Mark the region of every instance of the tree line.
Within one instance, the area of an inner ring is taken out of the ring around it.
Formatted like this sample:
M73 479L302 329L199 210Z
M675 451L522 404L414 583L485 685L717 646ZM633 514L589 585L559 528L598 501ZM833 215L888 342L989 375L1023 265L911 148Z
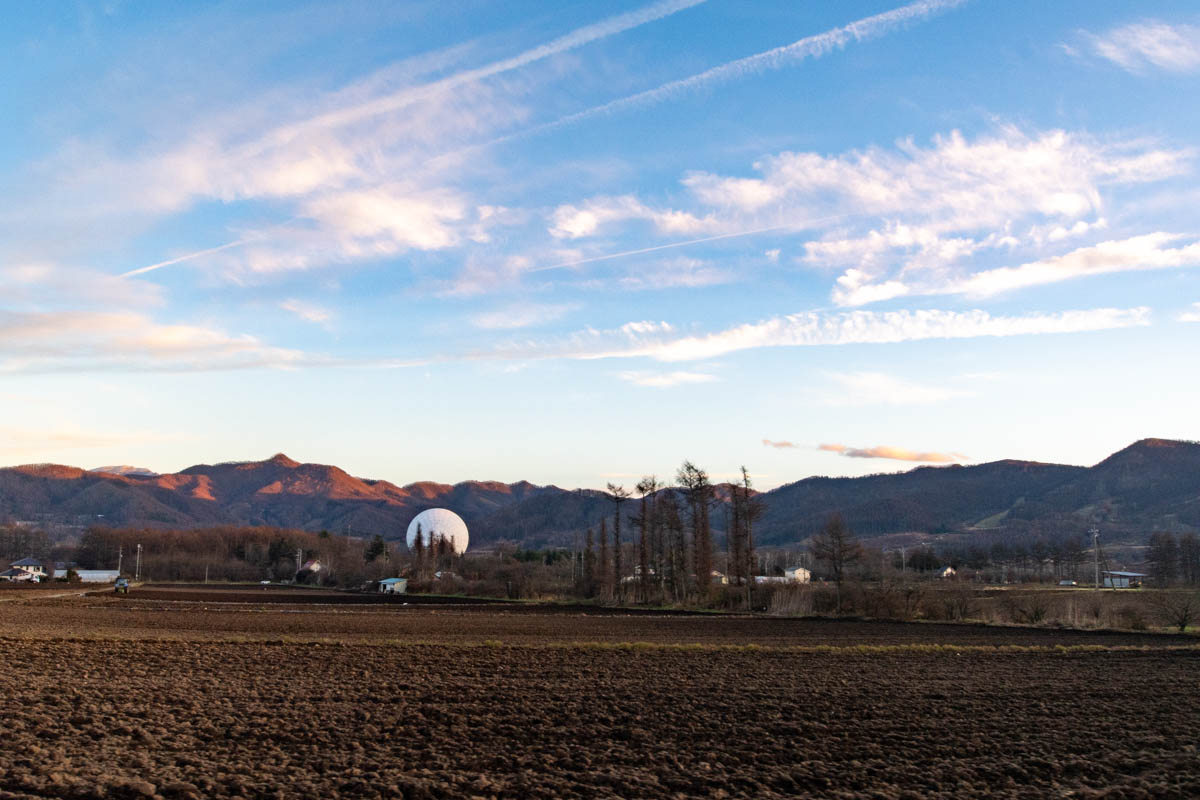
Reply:
M708 600L723 581L743 592L747 605L750 601L753 581L754 546L753 527L762 512L761 503L755 498L749 473L742 467L739 483L714 486L707 472L686 459L676 472L674 485L663 485L655 475L644 476L633 489L638 495L636 513L624 516L621 509L633 496L624 486L609 483L607 489L613 504L612 526L606 518L585 533L579 568L576 573L575 591L581 597L616 603L693 603ZM715 542L712 513L719 504L725 515L728 576L715 572ZM629 540L623 535L623 521L628 522Z

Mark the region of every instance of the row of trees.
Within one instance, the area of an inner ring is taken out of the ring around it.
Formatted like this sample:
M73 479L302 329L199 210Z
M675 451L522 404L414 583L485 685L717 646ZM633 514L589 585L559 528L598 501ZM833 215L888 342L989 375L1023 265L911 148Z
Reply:
M1161 587L1176 585L1196 586L1200 585L1200 541L1195 534L1190 533L1184 534L1177 538L1170 533L1155 533L1150 537L1147 552L1147 567L1152 580Z
M607 484L614 508L610 535L607 519L602 519L597 529L587 529L575 584L578 595L612 602L671 603L704 601L713 593L714 545L712 511L717 501L723 501L706 471L685 460L676 473L674 486L666 486L653 475L642 478L634 488L639 496L638 511L625 519L621 507L633 497L622 485ZM750 603L754 558L753 526L762 509L753 495L749 473L742 467L740 484L721 487L730 497L725 507L729 578L733 585L746 588L746 604ZM622 521L628 521L634 533L628 543L622 536Z

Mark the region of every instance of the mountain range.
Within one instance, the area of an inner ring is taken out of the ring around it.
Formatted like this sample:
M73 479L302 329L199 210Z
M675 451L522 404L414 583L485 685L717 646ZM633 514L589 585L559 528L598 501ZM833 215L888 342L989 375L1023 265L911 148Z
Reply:
M428 482L398 486L387 481L358 478L335 466L301 463L280 454L264 461L197 465L172 475L131 467L106 467L91 471L51 463L0 468L0 522L30 521L46 526L94 525L185 528L225 525L266 525L399 539L416 513L431 507L449 507L468 523L473 548L507 540L529 547L571 543L575 535L612 513L612 502L604 492L515 483L468 481L452 485ZM810 477L757 495L764 511L755 528L758 544L784 546L803 541L837 510L855 532L866 538L901 533L977 533L985 531L1052 536L1083 532L1092 524L1136 540L1156 530L1200 531L1200 443L1146 438L1089 467L1007 460L969 466L920 467L904 472L849 478ZM723 516L719 508L711 515L718 530Z

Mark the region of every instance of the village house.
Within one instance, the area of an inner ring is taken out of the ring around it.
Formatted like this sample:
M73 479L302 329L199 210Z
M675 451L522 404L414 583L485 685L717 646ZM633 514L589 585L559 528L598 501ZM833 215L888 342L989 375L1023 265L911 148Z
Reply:
M27 557L10 564L10 569L0 572L0 580L17 581L40 582L47 579L47 574L44 563L32 557Z

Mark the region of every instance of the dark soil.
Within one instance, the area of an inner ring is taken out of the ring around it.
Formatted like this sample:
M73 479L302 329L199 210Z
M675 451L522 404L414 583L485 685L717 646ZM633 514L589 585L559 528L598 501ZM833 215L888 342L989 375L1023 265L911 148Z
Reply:
M689 617L540 613L527 607L344 607L137 600L136 589L129 599L108 596L0 604L0 696L6 700L0 730L0 798L399 797L409 798L776 797L1199 797L1200 653L1192 637L982 627L701 616ZM1039 646L1019 651L996 649L1011 644Z

